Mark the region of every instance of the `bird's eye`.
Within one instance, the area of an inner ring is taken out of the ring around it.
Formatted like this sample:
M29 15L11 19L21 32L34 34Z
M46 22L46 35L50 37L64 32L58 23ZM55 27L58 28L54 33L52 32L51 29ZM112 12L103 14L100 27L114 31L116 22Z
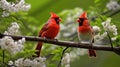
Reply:
M58 22L59 22L59 18L55 18L55 21Z
M78 18L77 22L81 22L80 18L79 20Z
M79 18L78 21L79 22L79 26L82 26L83 24L84 19L83 18Z
M81 19L81 21L85 19L83 18L79 18L80 21Z
M55 20L58 20L60 18L55 18Z
M59 24L60 21L59 16L58 18L54 18L57 24Z
M79 23L80 21L80 23L84 21L84 19L83 18L79 18L78 21Z

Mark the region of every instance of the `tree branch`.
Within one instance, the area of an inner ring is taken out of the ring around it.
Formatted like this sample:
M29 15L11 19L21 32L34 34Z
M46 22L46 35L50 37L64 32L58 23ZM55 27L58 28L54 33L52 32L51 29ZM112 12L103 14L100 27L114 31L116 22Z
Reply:
M120 8L118 8L117 10L113 11L112 10L107 10L108 11L102 12L100 15L106 15L107 17L112 17L117 14L120 13ZM90 18L90 20L95 21L97 17L98 18L99 16L94 16L94 17ZM106 14L109 14L109 15L106 15ZM110 13L110 14L109 14Z
M120 8L118 9L110 14L110 15L107 16L110 17L111 17L119 13L120 12Z
M53 39L48 39L40 37L30 36L18 36L10 35L0 34L0 38L4 37L5 36L9 36L13 38L14 40L18 40L24 38L27 40L25 41L41 41L47 43L54 44L55 45L69 47L82 48L87 49L91 49L91 45L87 44L78 43L78 42L65 41L61 41ZM112 51L118 54L119 56L120 54L120 46L117 46L112 49L110 46L100 45L93 45L92 49L99 50L108 51Z

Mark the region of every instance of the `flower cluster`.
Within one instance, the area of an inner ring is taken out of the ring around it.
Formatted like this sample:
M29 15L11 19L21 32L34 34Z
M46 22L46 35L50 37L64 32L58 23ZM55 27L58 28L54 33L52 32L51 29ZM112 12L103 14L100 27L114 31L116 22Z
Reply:
M0 40L0 45L1 49L6 50L12 54L17 54L15 53L19 52L24 48L23 43L25 42L25 38L23 38L17 41L15 41L10 37L6 36Z
M3 11L2 13L2 17L8 17L10 15L7 11Z
M70 54L69 53L65 53L65 55L63 57L61 63L63 67L64 64L64 67L70 67Z
M11 54L16 54L16 53L21 51L23 48L24 47L23 44L25 42L25 38L20 39L22 40L15 41L10 37L6 36L0 40L0 43L1 49L9 51Z
M117 1L114 0L110 0L109 4L108 2L106 6L109 10L116 10L120 8L120 6Z
M11 25L11 27L9 27L7 31L4 32L4 34L11 35L16 35L19 31L19 25L15 22L14 21Z
M1 39L0 40L0 45L1 49L6 50L12 54L16 54L16 53L21 51L24 47L24 45L23 45L25 42L25 38L23 38L17 41L14 41L10 36L6 36ZM9 27L7 31L6 30L4 34L9 34L14 35L18 32L19 28L19 25L15 22L13 22L11 27Z
M70 52L69 53L65 53L65 54L62 59L62 63L61 61L62 66L66 67L70 67L70 62L75 61L76 58L83 55L87 54L87 50L78 48L79 49L74 49Z
M26 59L24 58L20 58L15 61L16 62L10 61L9 61L8 65L12 65L11 66L13 65L19 67L46 67L45 60L47 59L43 57L39 57L32 60L27 58Z
M101 31L100 28L101 27L95 26L92 27L95 35L99 33Z
M24 11L28 11L31 7L31 5L26 3L25 2L24 0L20 0L20 1L16 3L12 2L8 2L7 0L0 0L0 8L2 8L4 10L3 13L2 17L6 17L9 16L9 12L13 12Z
M117 31L116 25L112 25L110 24L111 20L109 17L105 22L102 22L103 27L105 31L108 31L113 33L113 35L117 35L118 34Z
M103 29L106 31L101 34L100 33L100 29L101 28L97 27L96 26L96 31L97 29L98 28L98 32L99 33L95 34L94 39L98 41L102 40L103 38L104 40L106 36L107 38L108 34L107 32L114 34L113 35L111 39L113 41L117 40L116 39L116 37L114 36L118 35L117 29L116 25L114 25L110 24L111 20L109 17L106 21L102 22ZM94 28L93 29L94 31Z

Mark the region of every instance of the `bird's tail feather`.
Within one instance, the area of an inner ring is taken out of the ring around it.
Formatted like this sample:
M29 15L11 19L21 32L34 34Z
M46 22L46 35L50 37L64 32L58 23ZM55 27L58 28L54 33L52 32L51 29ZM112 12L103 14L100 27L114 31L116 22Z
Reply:
M88 50L89 54L89 57L96 57L96 50L90 49Z
M42 42L38 42L37 47L36 45L36 50L38 50L34 53L37 54L32 56L34 57L39 57L40 55L41 50L42 46Z

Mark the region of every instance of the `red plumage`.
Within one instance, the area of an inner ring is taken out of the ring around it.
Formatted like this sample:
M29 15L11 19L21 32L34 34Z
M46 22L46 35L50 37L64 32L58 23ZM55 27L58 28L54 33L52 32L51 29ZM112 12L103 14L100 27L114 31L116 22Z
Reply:
M91 47L92 47L94 40L93 42L94 38L93 29L91 27L87 18L87 14L85 11L79 18L78 20L77 20L79 24L78 29L78 37L80 42L83 43L90 43ZM91 48L91 49L88 50L90 58L91 57L96 57L96 51Z
M39 33L39 37L43 37L51 39L54 39L57 35L60 29L60 27L59 23L61 20L55 13L51 12L51 16L47 22L42 28ZM36 50L38 50L34 53L36 53L36 56L34 55L33 57L39 57L40 55L41 50L43 42L42 44L42 42L38 42L37 47L36 45Z

